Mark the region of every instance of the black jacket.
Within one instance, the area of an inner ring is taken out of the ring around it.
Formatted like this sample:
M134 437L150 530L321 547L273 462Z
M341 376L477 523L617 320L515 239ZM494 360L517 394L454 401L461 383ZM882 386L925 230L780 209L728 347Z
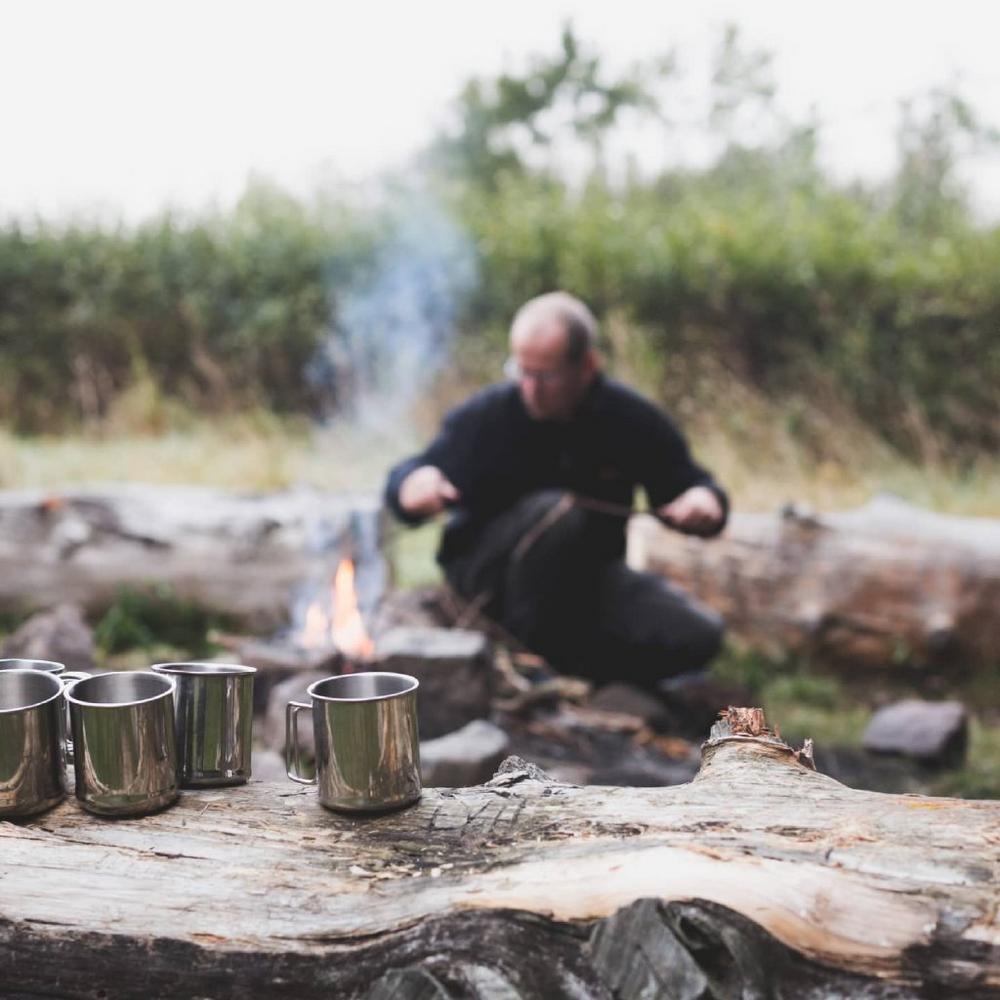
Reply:
M385 502L400 520L414 525L420 521L401 509L398 498L401 482L413 470L424 465L436 465L457 488L461 498L447 524L438 558L443 565L467 550L487 522L533 491L560 489L626 506L632 504L635 486L643 486L653 509L669 502L693 485L705 485L717 494L728 517L728 499L711 475L692 460L686 443L673 422L653 404L625 385L598 374L570 423L539 421L528 416L515 383L498 383L483 390L446 415L440 433L424 452L400 463L390 471L385 490ZM609 555L622 556L625 548L625 520L606 517L605 539Z

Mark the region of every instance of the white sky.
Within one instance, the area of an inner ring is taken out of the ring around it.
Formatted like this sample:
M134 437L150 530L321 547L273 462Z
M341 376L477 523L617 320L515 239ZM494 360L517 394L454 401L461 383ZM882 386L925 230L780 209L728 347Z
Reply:
M554 52L561 24L571 17L581 39L594 45L616 66L676 46L683 64L704 74L709 48L729 20L741 25L745 44L775 52L780 104L799 115L814 105L825 124L823 157L841 176L885 174L892 162L892 134L899 99L939 84L956 84L987 121L1000 126L1000 6L987 1L841 0L837 5L806 0L512 0L488 4L467 0L312 2L305 0L72 0L0 0L0 215L143 217L169 204L189 208L232 203L253 171L306 194L331 176L357 180L406 159L445 118L449 102L467 76L516 67L528 52ZM1000 216L1000 158L979 161L971 173L980 203L992 217ZM661 155L662 132L643 150L644 160Z

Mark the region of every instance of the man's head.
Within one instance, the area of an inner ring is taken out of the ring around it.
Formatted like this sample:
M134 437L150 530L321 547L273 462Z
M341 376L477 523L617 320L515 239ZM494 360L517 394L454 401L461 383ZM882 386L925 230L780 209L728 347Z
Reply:
M593 315L583 302L565 292L553 292L531 299L520 308L513 320L510 336L511 361L509 374L518 382L522 401L533 419L564 421L571 418L593 380L600 364L596 350L597 324Z

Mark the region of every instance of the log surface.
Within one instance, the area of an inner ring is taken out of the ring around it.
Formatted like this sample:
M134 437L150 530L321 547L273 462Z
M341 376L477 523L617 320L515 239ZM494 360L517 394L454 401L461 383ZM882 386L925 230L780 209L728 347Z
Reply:
M634 568L661 573L722 613L730 630L749 644L777 652L807 653L815 660L850 669L905 666L944 671L994 664L1000 639L1000 519L944 516L883 496L856 510L819 514L788 508L777 515L734 513L723 535L706 543L668 530L649 516L634 517L629 527L629 562Z
M385 588L385 567L378 552L382 523L379 498L365 494L332 494L304 489L268 494L241 494L200 487L127 484L60 491L25 490L0 492L0 611L17 613L67 602L93 607L107 606L121 586L167 585L174 594L264 628L286 624L298 588L317 574L328 576L341 555L362 556L364 572L358 579L361 600L373 606Z
M884 795L845 788L771 737L715 734L693 783L661 789L578 787L553 783L530 765L508 761L489 785L455 790L426 790L420 803L400 813L358 819L323 811L312 789L252 782L241 789L185 793L177 806L156 816L118 822L91 818L70 801L24 827L0 822L0 967L9 996L302 997L539 997L594 998L775 996L780 997L991 997L1000 992L1000 803Z

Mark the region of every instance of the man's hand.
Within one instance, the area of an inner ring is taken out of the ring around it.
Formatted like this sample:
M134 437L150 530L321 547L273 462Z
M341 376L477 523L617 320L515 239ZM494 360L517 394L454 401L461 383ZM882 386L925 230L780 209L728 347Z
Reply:
M429 517L441 512L447 504L458 501L461 496L458 491L437 466L425 465L414 470L405 477L399 489L399 504L407 513L420 517Z
M721 522L724 516L722 505L716 495L705 486L695 486L688 489L670 503L662 506L656 512L657 516L676 529L694 534L711 534Z

